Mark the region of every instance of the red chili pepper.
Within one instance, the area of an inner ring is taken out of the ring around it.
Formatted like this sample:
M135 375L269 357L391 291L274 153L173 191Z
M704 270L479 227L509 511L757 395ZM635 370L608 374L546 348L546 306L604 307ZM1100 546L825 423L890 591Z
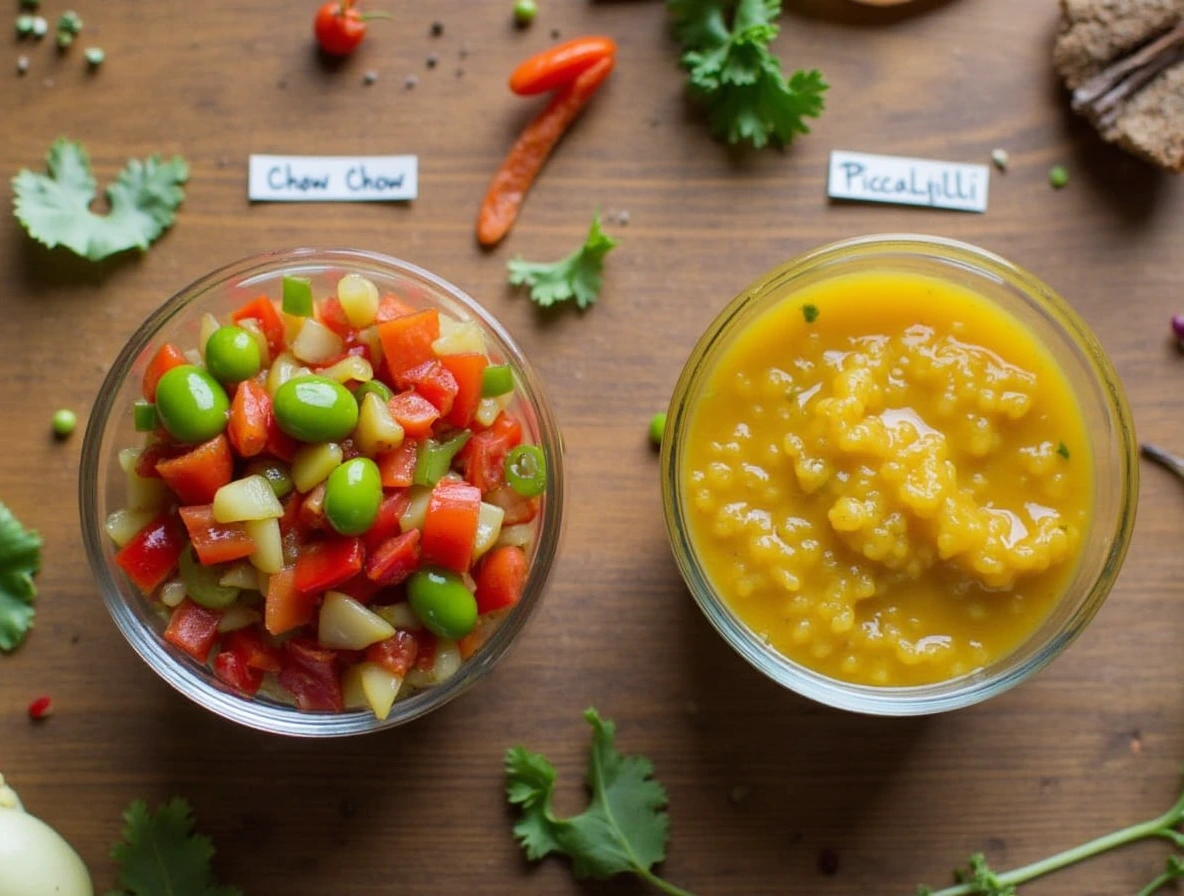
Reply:
M573 39L542 51L523 61L510 76L509 84L512 91L520 95L530 95L543 93L570 83L584 71L603 58L615 56L617 46L611 38L598 36L587 36Z
M348 56L360 45L366 34L368 21L376 19L389 18L389 14L382 12L361 13L354 7L354 0L329 0L318 9L314 22L314 33L321 50L331 56Z
M49 717L53 713L52 699L48 696L41 696L31 702L28 707L28 714L30 719L34 721L40 721Z

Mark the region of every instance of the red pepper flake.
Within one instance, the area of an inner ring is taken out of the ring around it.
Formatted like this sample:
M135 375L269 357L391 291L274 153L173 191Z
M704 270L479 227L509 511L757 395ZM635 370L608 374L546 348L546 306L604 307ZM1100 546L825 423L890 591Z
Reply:
M28 707L28 714L31 720L38 721L44 720L52 714L53 710L52 702L50 696L41 696L30 703Z

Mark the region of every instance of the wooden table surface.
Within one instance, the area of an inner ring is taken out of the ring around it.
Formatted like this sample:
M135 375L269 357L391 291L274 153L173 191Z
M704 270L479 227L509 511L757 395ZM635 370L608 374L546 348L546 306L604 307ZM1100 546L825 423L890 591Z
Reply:
M77 0L89 43L104 46L108 62L89 75L79 52L10 43L0 58L0 206L10 206L9 178L64 134L86 142L103 183L131 156L184 153L193 173L176 227L145 255L93 266L31 244L10 214L0 215L0 447L0 499L46 538L36 629L21 651L0 658L0 767L32 809L75 843L102 891L114 881L107 853L130 801L185 795L218 847L217 872L252 896L332 894L642 894L633 881L578 886L561 859L528 868L511 838L501 779L502 750L519 742L548 754L563 776L561 809L576 809L588 734L580 712L591 704L618 723L621 748L650 755L669 790L672 833L664 874L697 894L908 894L917 882L939 883L974 849L1006 868L1163 810L1175 797L1184 747L1183 557L1184 489L1161 470L1144 467L1137 531L1119 584L1089 629L1053 666L1011 693L965 711L921 720L872 719L828 710L781 690L746 665L713 633L687 594L670 556L660 510L656 457L644 439L649 416L664 407L688 350L725 302L766 269L814 245L857 234L908 230L968 239L1028 267L1064 293L1096 331L1123 376L1142 438L1184 450L1184 374L1166 322L1184 303L1184 186L1105 146L1070 113L1048 63L1058 15L1053 0L920 0L910 12L864 11L841 0L789 3L777 49L788 64L821 67L833 87L815 132L785 152L733 153L713 141L688 106L661 2L546 0L532 30L509 26L510 0L387 3L396 19L376 25L358 56L333 69L312 54L309 1ZM263 736L212 717L172 691L133 654L102 608L81 549L75 497L81 433L60 444L48 435L52 410L70 406L84 420L105 369L141 319L174 291L210 269L253 252L298 245L347 245L395 254L441 274L478 298L508 326L543 373L564 431L569 492L565 540L545 603L512 655L479 688L416 724L369 737L317 743ZM620 42L618 71L547 168L507 243L488 255L474 245L473 214L493 169L535 103L510 96L503 81L518 58L553 41L552 28L566 36L603 31ZM987 215L827 203L824 186L828 152L839 148L985 163L995 146L1009 150L1012 170L994 176ZM418 153L421 197L410 205L248 205L245 188L248 153ZM608 225L622 244L609 258L602 299L589 312L543 315L504 284L507 257L558 257L580 241L595 206L629 221ZM1146 844L1024 889L1033 894L1130 894L1159 871L1165 846ZM58 711L45 725L26 720L28 702L51 693ZM1070 186L1053 192L1046 172L1056 162L1070 169ZM819 872L821 850L838 854L837 874ZM18 52L33 62L24 78L14 72Z

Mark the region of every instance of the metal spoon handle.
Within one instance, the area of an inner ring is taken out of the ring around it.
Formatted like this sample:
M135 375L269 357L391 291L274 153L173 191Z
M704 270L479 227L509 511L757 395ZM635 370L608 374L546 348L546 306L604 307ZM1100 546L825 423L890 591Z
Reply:
M1184 479L1184 459L1149 443L1142 443L1141 449L1144 456L1169 470Z

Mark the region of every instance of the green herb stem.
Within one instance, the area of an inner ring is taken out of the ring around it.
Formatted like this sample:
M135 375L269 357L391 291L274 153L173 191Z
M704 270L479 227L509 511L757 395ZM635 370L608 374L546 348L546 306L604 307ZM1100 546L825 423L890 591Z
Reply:
M1161 816L1121 829L1022 867L998 874L998 880L1001 885L1018 885L1108 851L1151 837L1161 837L1179 845L1182 836L1173 829L1184 817L1184 792L1173 806ZM977 892L975 883L965 883L932 892L931 896L973 896ZM1156 878L1151 889L1145 889L1139 896L1152 893L1165 881Z
M696 895L675 885L654 874L647 869L643 868L638 868L635 873L641 878L654 887L671 896L694 896Z
M1135 896L1150 896L1167 884L1176 879L1178 876L1166 871L1155 878L1146 886L1139 891Z

